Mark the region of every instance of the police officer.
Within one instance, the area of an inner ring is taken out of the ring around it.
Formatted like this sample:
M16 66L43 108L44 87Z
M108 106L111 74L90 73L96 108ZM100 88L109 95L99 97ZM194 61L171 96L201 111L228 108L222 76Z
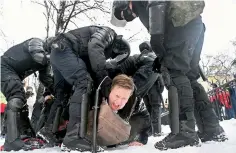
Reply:
M61 80L65 80L71 87L74 87L74 91L69 101L69 122L67 128L67 132L62 145L63 149L75 150L84 151L91 151L91 143L84 138L77 134L80 128L81 120L81 103L83 103L83 96L85 96L88 91L88 85L92 78L96 84L95 86L101 83L106 76L108 76L105 65L106 59L110 58L114 58L120 54L125 54L129 55L129 46L128 42L123 39L122 36L116 34L114 30L108 27L102 26L88 26L79 28L60 35L55 39L51 46L52 50L51 55L51 64L54 71L58 71L61 76ZM109 92L112 80L108 77L102 84L101 89L101 93L103 97L108 97Z
M214 140L219 141L223 141L226 139L222 127L220 126L214 111L211 107L204 88L196 81L199 77L199 66L198 68L203 43L205 28L200 15L203 11L205 5L204 1L149 1L115 1L113 5L114 7L114 14L117 19L122 20L131 21L135 18L138 17L149 32L151 36L150 42L153 50L158 56L154 63L154 69L160 71L161 66L165 67L168 69L171 79L171 85L175 86L178 91L180 112L179 116L180 124L180 132L176 134L170 134L161 141L156 143L155 146L158 149L178 148L183 146L192 145L196 145L200 142L196 131L195 130L194 103L195 104L195 108L197 123L198 127L203 127L199 131L199 137L204 141Z
M33 141L24 142L22 138L22 134L31 137L35 137L34 131L32 129L28 116L28 107L26 103L26 97L24 89L22 82L26 77L38 71L39 73L39 80L47 87L53 92L53 80L50 74L49 53L45 46L46 43L42 40L38 38L32 38L23 42L12 47L5 52L1 57L1 91L5 96L8 102L7 105L6 116L7 114L6 122L7 132L4 145L4 150L8 151L13 150L18 150L22 149L27 150L39 147L37 145L35 146Z

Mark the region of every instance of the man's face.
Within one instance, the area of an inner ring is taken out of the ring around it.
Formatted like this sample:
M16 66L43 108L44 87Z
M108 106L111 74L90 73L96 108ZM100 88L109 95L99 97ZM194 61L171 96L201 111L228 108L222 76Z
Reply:
M113 111L117 111L123 108L128 101L128 100L130 97L132 93L132 90L121 87L117 85L115 86L114 86L109 95L109 105Z

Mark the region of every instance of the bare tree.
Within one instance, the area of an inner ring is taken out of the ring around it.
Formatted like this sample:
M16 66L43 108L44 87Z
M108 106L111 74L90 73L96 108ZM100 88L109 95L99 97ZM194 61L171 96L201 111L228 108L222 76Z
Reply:
M60 33L65 33L68 28L69 23L71 23L77 26L75 22L74 23L74 19L78 19L77 17L80 15L86 15L89 19L94 20L94 18L88 16L86 13L92 10L96 10L105 13L109 13L110 15L110 10L107 6L106 3L108 3L103 1L105 0L81 0L71 1L67 1L61 0L58 5L52 0L44 0L44 4L37 1L32 1L46 8L46 13L44 13L45 18L46 16L47 23L46 30L48 35L50 20L55 26L55 35L57 35Z
M14 45L15 42L13 40L9 40L7 36L6 35L3 30L0 29L0 39L1 39L5 42L6 46L6 50L7 49ZM4 49L2 48L0 48L0 52L5 52L5 47ZM1 47L4 45L2 43Z
M204 71L207 78L212 77L210 78L214 78L214 79L218 85L220 85L226 82L231 78L233 74L232 65L231 63L233 60L229 55L221 53L221 54L216 55L212 56L205 56L202 61L202 66Z
M203 59L201 61L201 66L203 70L206 77L209 77L210 73L209 67L212 56L207 55L203 56Z

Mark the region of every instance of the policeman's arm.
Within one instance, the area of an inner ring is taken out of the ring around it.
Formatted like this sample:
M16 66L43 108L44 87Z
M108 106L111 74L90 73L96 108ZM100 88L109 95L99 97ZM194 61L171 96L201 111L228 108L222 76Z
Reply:
M122 73L126 74L127 75L133 75L134 71L136 71L136 62L134 56L129 56L126 60L119 65L120 70L121 68Z
M106 58L104 52L105 49L109 47L113 42L115 38L115 33L112 29L106 28L102 28L92 35L90 40L88 44L88 53L92 69L96 74L96 78L97 78L99 82L106 76L108 75L106 69Z
M33 38L29 41L28 45L28 49L30 54L34 61L40 64L45 65L47 64L47 60L48 61L45 53L43 40L42 40L38 38Z
M44 68L45 69L39 71L39 80L44 86L48 88L51 93L55 92L54 91L53 84L53 78L51 74L50 73L51 68L49 64L48 66Z

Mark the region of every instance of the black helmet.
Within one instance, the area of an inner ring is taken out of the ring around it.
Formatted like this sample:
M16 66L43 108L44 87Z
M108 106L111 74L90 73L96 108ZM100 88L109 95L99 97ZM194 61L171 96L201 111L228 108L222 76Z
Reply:
M131 1L124 0L122 1L118 1L114 0L113 2L114 16L119 20L125 20L129 22L130 21L131 21L136 18L136 14L133 12L129 6L129 5Z
M127 40L124 39L122 35L117 35L113 43L112 48L112 57L110 58L114 58L119 55L123 54L127 54L128 57L130 54L130 46Z
M119 0L114 0L113 3L113 7L122 11L122 10L126 10L128 8L129 2L128 0L124 0L118 1Z
M152 51L152 49L151 45L149 41L145 41L139 45L139 48L140 52L144 51L145 50Z

